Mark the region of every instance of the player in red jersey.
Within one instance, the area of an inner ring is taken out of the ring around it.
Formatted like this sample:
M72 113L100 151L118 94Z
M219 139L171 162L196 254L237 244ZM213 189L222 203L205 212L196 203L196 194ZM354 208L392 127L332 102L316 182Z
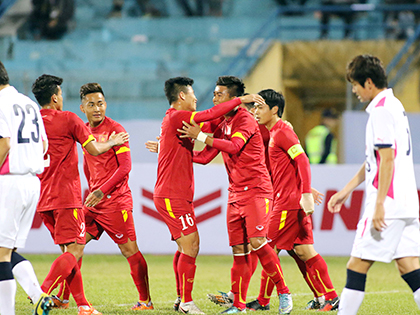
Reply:
M133 208L132 194L128 185L129 173L131 169L131 157L129 143L127 142L120 146L115 147L104 154L95 157L84 153L84 170L89 186L90 193L86 199L84 212L86 220L86 243L93 239L98 240L104 231L108 234L118 246L122 254L127 260L129 264L133 281L139 293L139 301L133 306L131 310L150 310L154 309L150 296L147 264L137 245L135 229L132 212ZM126 132L121 125L110 118L105 116L107 105L101 85L97 83L87 83L80 88L81 110L86 116L88 120L87 126L98 142L106 142L111 134L115 132Z
M261 102L262 98L254 94L237 98L204 111L196 112L196 99L192 85L194 80L183 77L170 78L165 83L165 93L171 107L167 111L162 123L159 143L158 166L157 180L154 192L154 204L168 226L173 240L177 241L178 249L174 257L173 265L176 278L178 297L174 305L175 309L187 314L203 314L193 301L191 296L196 268L195 262L199 247L199 241L192 201L194 192L193 167L193 140L185 138L180 138L181 134L177 130L183 127L183 121L191 122L193 119L198 123L215 119L225 114L244 102Z
M315 296L314 300L308 303L307 309L318 309L323 312L338 309L338 297L330 279L327 266L324 260L315 250L313 246L312 221L309 215L314 209L314 200L311 189L311 177L309 161L301 146L295 131L281 120L285 104L283 95L273 90L269 89L258 92L265 99L265 103L256 105L255 115L258 122L270 129L269 155L274 192L274 206L269 218L268 238L271 240L270 245L276 248L278 252L282 249L295 252L294 257L305 279ZM269 302L273 286L266 273L263 270L259 297L256 300L248 304L249 308L254 310L263 309Z
M105 152L115 145L119 145L128 140L128 134L115 135L106 143L96 142L88 129L76 114L66 111L62 111L63 101L61 86L63 79L49 75L41 75L33 84L32 91L42 108L41 113L49 141L49 147L46 155L44 172L39 176L41 183L41 194L37 209L45 225L49 230L56 244L59 244L63 252L53 263L50 270L41 287L43 291L49 294L57 286L65 280L68 285L79 308L79 314L100 314L88 302L85 298L80 270L78 263L82 257L85 240L85 224L82 209L81 187L78 169L78 158L76 142L80 143L89 154L97 155ZM56 298L54 302L60 305L60 300ZM68 306L67 302L64 307Z
M222 312L228 314L242 312L246 305L246 295L252 273L256 266L255 260L249 257L251 249L256 253L264 269L269 273L276 285L279 295L280 303L279 310L280 314L289 314L293 306L290 292L284 281L278 257L272 248L268 245L266 237L267 230L266 219L272 205L272 185L265 161L263 142L259 127L253 116L245 108L238 108L227 113L212 137L205 135L196 123L192 121L193 127L185 122L183 129L179 131L190 137L195 138L208 145L202 152L194 153L194 162L205 164L210 162L221 150L229 178L229 195L227 213L227 220L229 240L233 252L234 262L231 271L232 290L234 297L233 306ZM243 95L245 87L240 79L230 76L222 76L217 80L213 101L215 105L233 99L238 96Z

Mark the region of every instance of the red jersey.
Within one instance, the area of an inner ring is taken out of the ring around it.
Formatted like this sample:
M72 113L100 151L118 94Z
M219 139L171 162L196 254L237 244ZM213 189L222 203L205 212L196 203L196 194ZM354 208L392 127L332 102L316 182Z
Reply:
M245 108L239 108L234 116L227 119L221 123L219 127L222 132L222 138L230 141L236 137L242 139L245 143L237 153L232 154L222 151L222 153L229 179L229 202L233 202L248 197L263 197L272 198L272 186L270 177L265 162L264 146L259 125L253 116ZM218 149L216 142L212 145ZM215 136L218 134L216 130Z
M82 208L81 186L78 168L78 158L76 141L84 146L94 139L90 132L81 119L76 114L66 111L59 111L51 109L41 109L41 113L49 142L48 150L44 161L46 166L44 172L39 175L41 182L41 193L37 208L38 212L53 210L61 208Z
M215 119L227 113L237 106L241 104L240 99L236 98L228 102L223 103L201 112L194 112L181 110L177 110L173 108L168 109L162 123L159 144L157 181L155 186L154 193L154 197L177 199L184 199L192 202L194 193L193 166L193 141L189 138L180 138L180 133L176 130L182 128L184 120L189 123L193 120L198 123Z
M269 173L271 173L269 157L268 146L270 139L270 132L266 126L261 124L259 124L259 127L262 137L265 150L264 149L265 157L265 162Z
M274 194L274 202L279 209L286 210L296 210L300 209L300 201L302 192L311 192L310 185L310 175L309 162L301 164L296 159L308 160L306 155L301 147L299 139L293 129L287 125L280 119L270 130L271 138L269 144L269 155ZM302 171L306 171L305 176L300 175ZM309 179L307 174L308 170L305 168L309 168ZM304 182L300 179L303 178Z
M122 204L126 210L133 208L133 204L131 191L128 185L129 173L131 169L131 161L130 148L128 142L120 146L115 146L103 154L96 156L91 155L84 149L84 154L85 174L87 178L90 192L99 189L105 194L103 198L96 207L90 207L89 210L95 212L109 212L121 209ZM86 124L95 138L97 142L107 142L111 134L115 131L115 133L126 132L124 128L118 123L106 116L98 127L90 127L89 123Z

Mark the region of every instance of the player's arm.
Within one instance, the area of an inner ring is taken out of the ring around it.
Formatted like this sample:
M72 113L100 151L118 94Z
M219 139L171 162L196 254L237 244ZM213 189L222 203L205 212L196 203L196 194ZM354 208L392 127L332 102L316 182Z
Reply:
M90 138L84 143L82 145L90 155L96 156L102 154L106 152L110 149L115 146L119 146L128 141L129 139L129 134L125 132L121 132L117 134L116 135L115 130L110 136L107 142L95 142L93 136Z
M104 195L109 193L115 187L128 175L131 170L131 161L130 148L127 146L121 146L115 153L118 164L118 168L110 178L96 190L90 193L86 199L85 204L89 207L93 207L97 205L102 199Z
M190 124L193 120L198 123L215 119L226 114L242 103L249 103L254 102L260 104L264 104L264 99L260 95L256 94L251 94L239 97L224 103L219 104L209 109L203 111L197 112L193 112L190 118Z
M203 164L207 164L210 162L218 155L219 151L219 150L207 146L201 151L193 151L193 161L194 163Z
M0 168L1 168L6 159L11 147L10 142L10 137L4 137L4 138L0 136Z
M365 166L366 162L364 162L358 171L354 176L346 185L342 190L333 195L330 199L328 203L328 210L333 213L340 212L341 208L344 203L348 198L354 189L364 182L365 178Z
M379 164L378 185L377 196L374 214L372 220L373 225L376 230L379 231L383 230L386 226L385 221L385 210L384 206L385 200L391 184L394 170L394 162L395 150L391 148L379 148L378 151L380 158Z
M244 137L240 131L234 132L230 140L219 139L205 134L202 132L200 126L193 120L191 125L185 122L183 129L176 130L184 135L179 136L183 138L187 137L198 140L202 142L211 147L213 147L219 151L222 151L233 155L239 152L245 144L247 139Z

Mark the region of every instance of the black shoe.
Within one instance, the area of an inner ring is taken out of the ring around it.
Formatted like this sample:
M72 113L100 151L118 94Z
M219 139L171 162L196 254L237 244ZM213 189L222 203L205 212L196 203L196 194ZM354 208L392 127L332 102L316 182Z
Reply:
M262 311L267 310L271 309L270 308L269 304L268 304L264 306L259 303L258 299L255 300L251 302L247 303L246 304L246 308L253 311L262 310Z

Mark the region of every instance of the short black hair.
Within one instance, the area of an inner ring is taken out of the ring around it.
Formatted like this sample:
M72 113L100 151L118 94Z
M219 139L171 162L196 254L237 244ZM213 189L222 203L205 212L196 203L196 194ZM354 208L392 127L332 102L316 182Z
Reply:
M0 60L0 85L5 85L9 84L9 77L6 69L3 63Z
M93 93L100 93L105 97L103 90L100 84L98 83L87 83L83 85L82 85L79 92L80 97L81 101L86 95Z
M176 77L168 79L165 83L164 90L164 91L169 104L171 104L177 101L179 96L180 91L187 93L187 87L193 85L194 81L193 79L186 77Z
M367 79L370 78L375 85L378 89L387 88L388 85L386 73L385 69L380 59L374 56L366 54L357 56L347 65L347 69L346 78L349 82L357 82L364 87Z
M215 85L222 86L226 86L230 97L239 97L244 95L245 91L245 85L240 78L233 76L220 76L217 81Z
M266 89L259 92L258 93L260 96L264 98L265 102L269 107L271 109L276 106L278 107L277 115L281 118L284 110L285 102L283 94L272 89Z
M35 80L32 86L32 91L34 95L40 106L44 106L50 103L52 95L57 94L59 90L58 91L58 86L62 85L63 79L59 77L51 75L43 74Z

